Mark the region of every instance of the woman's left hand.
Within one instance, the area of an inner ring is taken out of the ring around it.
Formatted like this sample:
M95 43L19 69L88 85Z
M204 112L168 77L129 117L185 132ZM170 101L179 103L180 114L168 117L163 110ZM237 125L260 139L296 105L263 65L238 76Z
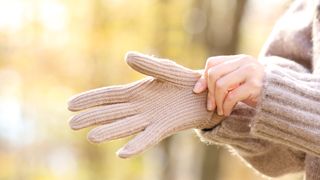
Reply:
M216 108L219 115L223 115L228 116L230 115L234 106L240 101L252 107L255 107L260 96L261 91L263 83L264 71L264 66L251 56L245 55L233 55L231 56L217 56L208 58L204 72L200 79L197 82L194 88L194 92L198 93L202 92L208 88L208 101L207 106L208 110L212 111Z

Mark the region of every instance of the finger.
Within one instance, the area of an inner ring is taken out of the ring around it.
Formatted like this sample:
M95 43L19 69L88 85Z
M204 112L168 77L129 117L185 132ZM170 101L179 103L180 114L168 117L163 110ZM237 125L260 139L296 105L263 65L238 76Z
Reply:
M70 127L75 130L81 129L87 127L94 125L110 123L118 119L134 115L138 113L137 111L138 111L137 107L127 103L120 103L122 104L117 104L109 105L101 107L86 111L72 117L69 123Z
M207 59L204 71L204 74L207 74L209 69L212 67L213 67L226 61L234 59L238 56L240 55L233 55L235 56L231 55L233 56L214 56Z
M159 121L154 124L153 124L148 127L144 131L139 134L132 140L117 152L118 156L122 158L127 158L136 155L145 151L151 147L157 144L165 138L171 135L175 132L177 132L185 129L192 128L188 125L182 126L177 128L173 120L168 123L162 123L165 121Z
M68 105L68 109L71 111L77 111L101 105L108 104L119 103L128 102L133 95L146 84L153 80L149 78L145 78L145 79L128 84L127 85L113 86L106 87L95 89L81 93L81 94L76 95L69 100Z
M196 93L200 93L202 92L208 87L207 84L206 76L208 69L212 67L225 61L225 59L223 58L219 58L220 56L218 57L211 57L206 61L206 65L203 73L200 78L197 82L193 90ZM208 106L212 106L211 104L209 105L208 103ZM209 111L209 108L208 109Z
M88 140L94 143L100 143L104 141L117 139L133 135L143 130L149 123L148 119L146 117L139 115L134 116L128 117L110 124L103 125L96 128L95 128L89 132L88 136Z
M224 112L226 116L229 116L231 113L234 106L240 101L242 101L250 97L251 94L249 90L250 88L250 86L246 83L229 92L223 105Z
M237 69L244 63L250 59L244 58L242 56L237 59L230 60L224 63L222 63L216 66L212 67L208 70L207 77L208 88L212 98L212 102L215 101L216 95L215 91L216 89L216 81L227 74ZM223 110L221 105L218 105L216 102L217 110L219 115L223 115ZM219 88L221 86L223 86L223 84L219 84ZM227 92L224 92L224 96L225 94Z
M193 91L196 93L200 93L204 91L204 89L205 91L207 87L207 83L204 75L202 75L196 83L196 85L194 87Z
M228 94L228 92L230 89L234 89L237 85L242 84L246 79L248 75L248 72L243 68L239 68L222 77L216 82L215 97L215 101L218 108L218 109L222 110L220 109L224 110L223 105L224 101ZM224 114L225 116L226 114L223 110Z
M227 58L228 60L228 56L214 56L216 57L211 57L207 59L206 64L204 69L204 73L202 73L202 74L198 81L197 81L193 90L196 93L200 93L204 91L207 87L207 83L206 76L208 69L212 67L225 61L226 61Z
M157 58L152 56L150 56L135 52L128 52L126 55L126 60L129 66L133 68L135 70L146 75L155 77L156 78L166 81L181 85L184 85L193 86L197 80L198 80L201 75L200 73L184 67L172 61L164 59Z
M207 98L207 110L212 111L215 109L216 105L215 104L215 100L214 102L211 96L211 93L208 93Z

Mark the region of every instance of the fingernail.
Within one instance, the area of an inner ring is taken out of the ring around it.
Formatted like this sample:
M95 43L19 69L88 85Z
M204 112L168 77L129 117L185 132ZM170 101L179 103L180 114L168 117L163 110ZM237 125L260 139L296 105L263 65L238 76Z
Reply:
M210 112L211 111L213 110L212 103L209 101L207 101L207 108Z
M222 110L218 109L218 115L222 116L223 114Z
M199 93L200 92L202 87L202 84L199 80L195 85L194 89L192 90L196 93Z

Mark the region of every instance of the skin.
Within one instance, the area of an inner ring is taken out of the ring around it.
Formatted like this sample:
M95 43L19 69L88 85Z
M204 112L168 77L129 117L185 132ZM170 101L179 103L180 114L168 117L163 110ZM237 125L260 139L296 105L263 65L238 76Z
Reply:
M216 108L219 115L229 116L231 113L233 108L238 102L242 102L252 107L255 107L260 97L261 92L263 83L264 71L264 66L257 61L254 57L246 55L233 55L229 56L217 56L208 58L203 75L200 78L197 82L194 88L194 93L200 93L204 91L208 88L207 110L214 111Z

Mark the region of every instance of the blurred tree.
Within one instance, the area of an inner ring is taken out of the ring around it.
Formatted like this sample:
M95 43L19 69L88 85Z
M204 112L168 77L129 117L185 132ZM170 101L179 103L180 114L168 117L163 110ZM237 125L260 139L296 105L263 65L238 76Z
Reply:
M193 39L195 42L202 43L207 50L209 56L225 54L226 55L231 54L235 54L237 51L239 36L240 23L244 13L245 7L247 0L213 0L215 1L207 0L201 0L197 1L195 0L193 4L193 8L199 10L204 13L205 19L206 20L204 28L201 32L193 34ZM193 17L192 15L191 24L198 25L197 22L202 17Z

